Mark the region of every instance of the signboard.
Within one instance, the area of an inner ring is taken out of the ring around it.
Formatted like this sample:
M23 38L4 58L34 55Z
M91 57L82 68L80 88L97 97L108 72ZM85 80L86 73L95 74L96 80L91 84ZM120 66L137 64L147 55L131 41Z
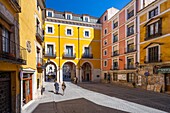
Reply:
M163 73L170 73L170 68L162 68L158 69L158 72Z
M126 74L118 74L118 80L127 80L127 78Z

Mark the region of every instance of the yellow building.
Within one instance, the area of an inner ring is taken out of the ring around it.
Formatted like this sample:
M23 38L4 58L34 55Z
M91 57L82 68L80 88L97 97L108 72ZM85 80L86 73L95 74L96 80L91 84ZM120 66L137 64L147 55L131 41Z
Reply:
M42 43L44 39L43 34L43 19L45 15L43 14L45 6L45 0L30 0L27 2L24 0L20 0L22 9L20 15L19 13L20 32L20 44L27 49L27 63L26 65L22 65L21 72L21 105L23 110L29 101L36 99L36 98L41 95L40 92L42 87L43 73L42 64L43 66L42 55Z
M55 79L59 82L61 82L67 80L73 80L75 76L77 77L80 82L85 81L99 81L100 79L100 50L101 28L101 24L98 23L98 18L93 17L88 15L80 15L74 14L70 12L61 12L55 11L51 9L46 9L45 31L44 52L44 59L46 60L45 75L45 80L48 81L54 81Z
M139 29L138 27L139 35L139 41L138 39L139 48L140 52L138 54L139 58L138 61L140 61L140 65L137 72L139 72L138 80L138 84L142 86L144 86L149 90L155 91L159 92L170 91L170 40L170 29L168 23L169 25L170 15L170 0L156 0L149 5L138 12L138 20Z
M0 113L19 113L20 111L20 78L19 74L20 66L26 64L26 49L23 48L18 42L20 41L19 30L18 15L21 11L21 7L18 1L16 0L0 0Z

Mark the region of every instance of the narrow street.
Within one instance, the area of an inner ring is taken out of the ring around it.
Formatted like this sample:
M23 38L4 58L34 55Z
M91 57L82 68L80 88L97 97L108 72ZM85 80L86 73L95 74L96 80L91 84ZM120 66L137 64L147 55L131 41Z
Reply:
M125 112L142 113L163 113L166 111L168 112L169 108L168 108L164 110L157 110L160 108L149 107L146 105L139 102L128 100L134 97L132 96L135 95L133 100L137 99L138 97L141 98L151 99L150 96L156 96L158 95L160 99L159 103L160 106L166 104L169 106L169 103L162 103L162 101L166 101L166 102L170 101L168 100L170 96L168 95L149 92L149 94L145 91L138 92L138 89L133 89L134 92L139 93L137 94L133 93L131 89L119 87L117 85L117 88L109 86L105 84L84 83L78 84L81 86L78 86L69 82L65 82L67 87L64 95L62 95L62 91L60 88L59 94L54 94L54 84L52 83L45 83L45 91L42 97L37 100L34 101L21 112L24 113L105 113L103 112L112 113L121 113ZM131 97L127 96L123 96L125 95L129 95L128 92L131 93ZM159 101L154 98L153 99L156 106L156 101ZM122 97L117 95L122 95ZM150 104L152 104L151 101ZM88 89L83 89L86 88ZM89 91L92 90L94 91Z

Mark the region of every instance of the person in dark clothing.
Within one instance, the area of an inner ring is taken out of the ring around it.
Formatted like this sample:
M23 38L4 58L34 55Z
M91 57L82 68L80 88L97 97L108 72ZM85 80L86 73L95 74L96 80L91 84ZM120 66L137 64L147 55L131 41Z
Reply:
M64 94L64 92L66 88L66 85L64 81L62 84L63 96Z
M57 81L54 83L55 89L55 93L58 94L59 90L59 85Z

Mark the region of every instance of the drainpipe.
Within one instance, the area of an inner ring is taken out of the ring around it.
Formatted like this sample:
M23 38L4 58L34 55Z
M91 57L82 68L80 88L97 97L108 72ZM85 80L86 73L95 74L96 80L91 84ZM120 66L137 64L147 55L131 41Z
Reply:
M80 83L80 54L79 56L80 52L80 47L79 46L80 46L79 33L79 28L81 27L78 27L78 59L79 59L78 64L79 67L78 70L79 73L78 74L79 79L78 79Z
M59 38L59 42L58 47L59 45L58 49L59 47L59 83L60 81L60 23L58 26L58 32Z

